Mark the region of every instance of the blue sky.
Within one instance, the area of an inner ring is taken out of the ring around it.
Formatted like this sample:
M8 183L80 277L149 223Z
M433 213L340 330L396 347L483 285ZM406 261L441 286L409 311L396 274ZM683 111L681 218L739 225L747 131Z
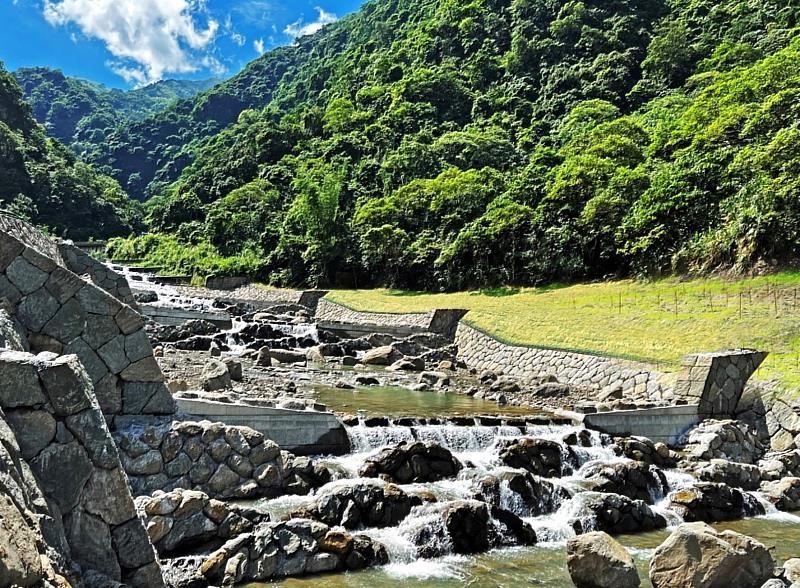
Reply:
M179 78L200 79L231 76L261 53L274 47L292 43L297 37L314 32L322 26L358 9L363 0L0 0L0 59L8 70L33 66L48 66L63 70L65 74L100 82L113 87L128 88L162 79Z

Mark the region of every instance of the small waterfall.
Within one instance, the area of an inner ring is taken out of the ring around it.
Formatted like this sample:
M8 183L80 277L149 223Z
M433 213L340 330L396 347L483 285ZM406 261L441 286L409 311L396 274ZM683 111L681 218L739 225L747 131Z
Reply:
M345 427L351 446L353 453L368 453L386 446L399 443L406 441L414 441L415 439L410 427L369 427L361 425L353 427Z

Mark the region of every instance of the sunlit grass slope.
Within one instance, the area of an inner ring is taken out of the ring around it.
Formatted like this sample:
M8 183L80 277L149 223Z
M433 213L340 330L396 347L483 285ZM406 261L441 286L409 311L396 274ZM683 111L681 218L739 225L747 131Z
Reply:
M580 350L647 361L665 370L677 369L680 358L686 353L740 347L751 347L768 350L770 355L757 374L758 380L776 379L793 395L800 395L800 272L786 272L769 276L732 281L717 278L689 280L670 279L645 283L630 280L576 285L518 289L512 288L441 294L388 290L342 290L331 292L328 298L358 310L390 312L426 311L435 308L464 308L470 310L467 321L509 343Z

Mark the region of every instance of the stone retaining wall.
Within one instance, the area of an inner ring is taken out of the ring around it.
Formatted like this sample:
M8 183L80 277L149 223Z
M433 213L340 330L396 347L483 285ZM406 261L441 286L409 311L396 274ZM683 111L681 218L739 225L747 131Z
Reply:
M57 247L65 263L66 268L78 275L82 276L86 275L93 283L133 309L137 309L137 305L126 278L106 265L93 258L79 248L69 243L60 243Z
M32 225L25 221L9 214L0 212L0 231L4 232L30 247L59 264L65 266L64 260L62 259L55 243Z
M214 290L230 290L249 284L251 280L245 276L230 276L224 277L208 276L205 281L205 287Z
M320 322L331 322L348 324L371 325L389 327L416 327L422 329L426 328L430 325L434 312L420 313L378 313L357 311L342 305L326 299L321 299L317 307L316 320Z
M23 460L32 476L23 483L23 496L39 491L43 499L34 504L42 535L49 546L59 553L63 560L80 564L83 576L91 569L136 588L163 587L161 570L144 526L138 517L117 450L95 396L90 378L75 355L33 354L8 350L0 352L0 424L7 424L18 445L14 460Z
M458 327L455 341L459 349L459 357L469 366L481 370L503 371L507 375L522 379L532 379L550 375L556 377L559 382L600 390L620 387L626 396L635 395L660 400L666 388L664 373L653 371L646 365L624 360L567 351L508 345L461 321Z
M220 422L200 421L155 421L148 424L140 417L130 418L120 418L114 437L122 452L122 464L128 475L134 495L145 495L157 490L167 491L177 488L201 491L213 498L251 498L289 494L304 494L327 480L308 458L298 457L284 451L258 431L244 426L228 426Z
M22 325L31 350L77 355L90 377L99 403L105 414L170 414L174 412L174 402L164 382L164 377L157 363L141 317L136 311L93 283L87 281L6 232L0 230L0 301L4 299L10 315Z

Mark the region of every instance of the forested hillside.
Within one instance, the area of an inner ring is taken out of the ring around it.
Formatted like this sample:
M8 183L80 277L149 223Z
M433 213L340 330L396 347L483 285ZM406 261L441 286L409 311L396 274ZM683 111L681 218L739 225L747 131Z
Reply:
M800 37L796 31L800 4L735 0L374 0L357 13L292 46L266 54L228 82L112 134L96 160L136 196L148 198L150 229L168 235L115 244L124 257L148 256L182 271L244 271L277 284L380 284L433 289L594 278L610 275L739 270L794 263L798 257Z
M43 67L31 68L20 68L12 73L19 84L36 120L44 125L49 135L68 145L76 153L91 159L93 151L104 142L106 135L122 124L141 120L168 107L179 100L191 97L213 86L216 80L166 80L128 91L110 88L85 80L65 76L61 71Z
M141 230L141 205L129 199L116 180L98 173L87 164L77 161L75 155L56 140L46 137L44 129L33 118L30 108L23 100L21 90L14 78L0 63L0 208L14 213L48 229L55 235L78 239L99 238L130 233L135 230Z

